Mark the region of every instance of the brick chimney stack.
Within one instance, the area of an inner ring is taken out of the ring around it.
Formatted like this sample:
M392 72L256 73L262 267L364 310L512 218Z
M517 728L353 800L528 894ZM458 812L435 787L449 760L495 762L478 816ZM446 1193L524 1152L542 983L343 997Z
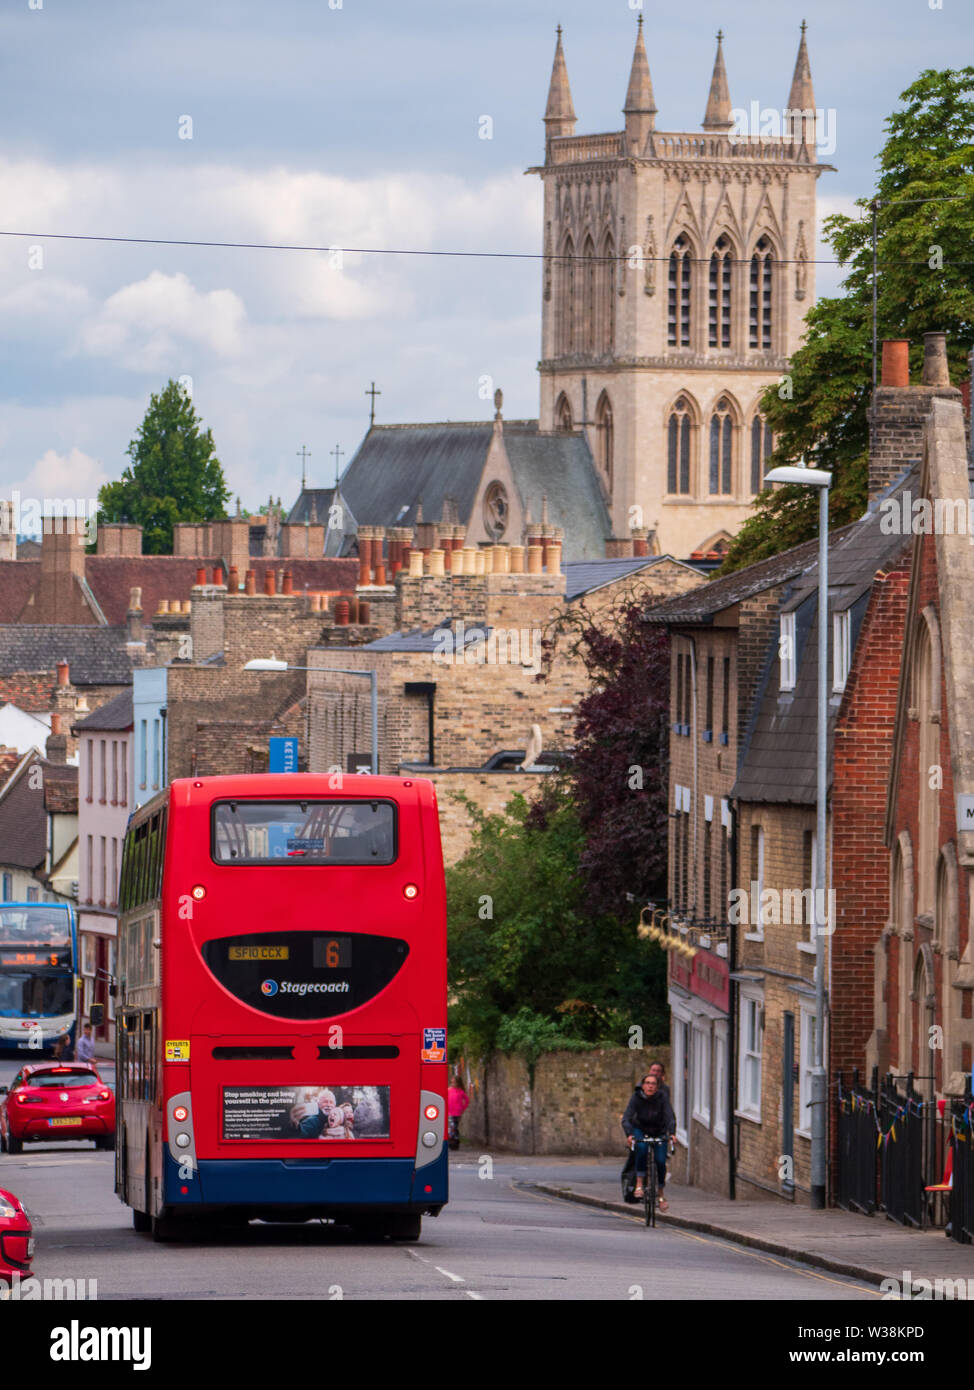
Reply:
M131 587L126 621L129 643L144 643L144 634L141 587Z
M950 385L945 334L938 332L924 333L924 359L921 385L911 385L909 381L909 343L905 340L884 340L882 347L882 377L868 412L869 428L869 501L874 500L913 463L922 459L924 425L935 397L961 401L961 392Z
M60 713L54 712L51 716L51 732L46 741L46 757L49 762L59 764L66 764L67 758L67 735L61 732L62 725Z

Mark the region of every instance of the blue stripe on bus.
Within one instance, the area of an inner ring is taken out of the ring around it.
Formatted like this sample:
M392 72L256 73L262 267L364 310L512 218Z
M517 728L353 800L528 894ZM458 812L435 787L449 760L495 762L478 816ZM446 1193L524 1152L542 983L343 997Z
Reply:
M445 1148L439 1159L417 1171L412 1158L393 1159L225 1160L200 1160L197 1174L188 1179L179 1177L179 1166L165 1150L164 1202L173 1207L192 1205L304 1205L437 1204L447 1201L448 1154Z

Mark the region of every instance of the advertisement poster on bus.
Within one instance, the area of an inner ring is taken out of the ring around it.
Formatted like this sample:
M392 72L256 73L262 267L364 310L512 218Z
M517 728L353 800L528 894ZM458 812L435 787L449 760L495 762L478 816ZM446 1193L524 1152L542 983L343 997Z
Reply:
M279 1087L253 1086L223 1087L223 1140L273 1141L310 1139L332 1141L390 1138L389 1086L298 1086Z

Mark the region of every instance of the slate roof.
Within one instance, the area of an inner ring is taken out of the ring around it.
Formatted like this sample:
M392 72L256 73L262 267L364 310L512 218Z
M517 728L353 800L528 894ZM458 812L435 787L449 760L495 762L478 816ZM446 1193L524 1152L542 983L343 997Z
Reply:
M85 718L72 726L72 733L99 731L125 731L133 728L133 689L128 688L95 710Z
M504 442L521 500L535 522L541 518L542 497L547 496L549 522L564 529L564 559L571 562L605 559L605 539L612 535L612 524L597 478L595 464L583 435L540 431L536 422L516 422L504 425Z
M78 769L74 766L50 763L35 752L22 759L16 776L9 779L0 793L0 860L3 864L36 872L44 866L47 844L47 814L77 814ZM36 764L42 769L43 797L30 784L29 769Z
M446 499L454 500L461 523L469 523L493 433L493 422L410 424L372 426L341 479L340 492L359 525L415 526L420 500L425 521L440 521ZM543 496L547 497L549 523L564 528L564 558L571 561L604 558L606 536L611 535L611 523L587 442L580 433L540 432L537 421L504 421L503 440L523 506L530 509L533 521L540 521ZM288 519L304 520L296 505Z
M341 479L340 489L359 525L414 526L420 500L426 521L440 520L445 499L454 498L460 518L465 522L470 516L493 431L492 423L446 423L436 424L405 424L375 425L370 428Z
M648 557L603 559L599 560L570 562L563 565L566 576L565 602L570 602L584 595L657 564L660 560L669 557L652 556Z
M667 626L709 625L717 614L767 589L783 583L801 573L816 562L819 542L816 538L670 599L649 608L644 615L644 621ZM835 530L833 538L841 536L844 532Z
M69 678L73 686L131 685L132 669L126 653L127 632L126 628L65 624L40 625L15 623L0 625L0 675L8 676L20 673L53 673L58 661L65 660L69 663Z
M818 654L817 631L817 540L816 559L802 571L781 608L796 613L796 683L793 692L780 692L777 629L770 643L750 725L744 743L732 796L748 802L814 804L816 796L816 747ZM829 612L850 611L850 652L853 654L876 572L893 568L911 545L911 537L881 533L882 515L876 506L856 522L834 533L829 546ZM834 728L842 696L831 692L832 622L828 624L829 651L828 764L831 773ZM882 495L897 496L905 490L917 491L919 472L910 470Z
M449 650L444 641L443 632L451 627L450 623L444 622L436 628L428 630L413 630L407 633L396 632L375 640L364 645L364 649L377 651L424 652L433 653ZM471 623L465 625L463 635L464 650L486 639L493 629L483 624Z

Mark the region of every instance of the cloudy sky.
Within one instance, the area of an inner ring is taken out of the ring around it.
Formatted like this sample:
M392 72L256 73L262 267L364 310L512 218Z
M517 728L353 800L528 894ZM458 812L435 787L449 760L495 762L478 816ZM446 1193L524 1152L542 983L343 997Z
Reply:
M539 262L343 254L341 268L325 253L57 241L54 234L433 250L539 252L541 189L523 170L543 158L543 115L557 23L561 22L579 133L619 129L640 0L92 0L0 0L0 231L32 234L0 237L0 493L86 497L119 472L150 395L170 377L192 377L195 404L214 437L231 489L254 507L272 493L291 504L301 475L296 450L307 444L311 482L330 483L336 443L346 466L368 425L367 386L377 381L379 421L489 418L491 406L478 392L484 376L504 389L507 416L536 416L540 309ZM959 66L971 59L969 0L691 0L681 5L645 1L646 37L661 129L700 128L718 28L723 27L732 100L736 107L785 105L804 16L818 105L835 110L835 172L818 182L823 215L869 192L885 117L920 69ZM822 266L818 292L835 289L836 273ZM492 139L478 138L484 115L492 120Z

